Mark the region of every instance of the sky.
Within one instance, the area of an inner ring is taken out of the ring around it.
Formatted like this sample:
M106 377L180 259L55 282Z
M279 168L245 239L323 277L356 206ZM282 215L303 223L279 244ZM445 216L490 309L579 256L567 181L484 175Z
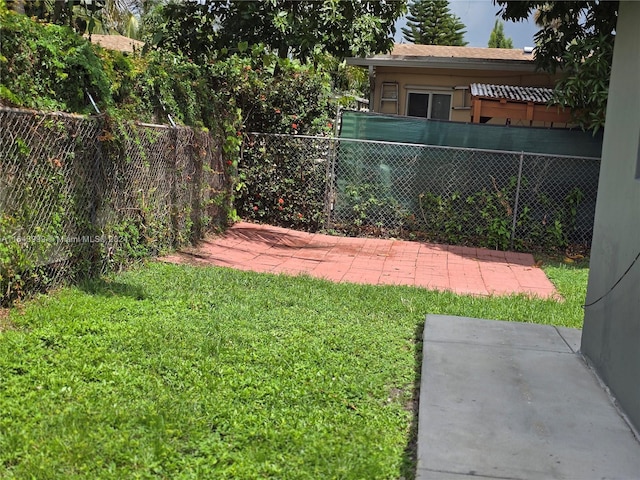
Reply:
M500 7L493 4L492 0L449 0L449 7L451 12L460 18L466 29L465 39L470 47L486 47L492 30ZM526 46L534 46L533 36L539 29L532 20L521 22L504 22L504 32L506 37L510 37L513 41L514 48L522 48ZM403 36L400 27L406 25L406 19L401 19L396 26L397 30L395 38L396 42L403 41Z

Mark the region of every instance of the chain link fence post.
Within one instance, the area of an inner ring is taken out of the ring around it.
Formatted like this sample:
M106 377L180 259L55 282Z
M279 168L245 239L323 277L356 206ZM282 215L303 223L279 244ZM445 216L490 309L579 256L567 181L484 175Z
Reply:
M519 156L519 165L516 188L514 205L513 212L513 219L512 224L511 239L510 248L513 249L515 237L516 229L518 214L519 200L521 184L522 176L522 172L524 156L524 152L521 152Z
M172 231L172 244L174 248L178 246L179 230L178 220L177 189L178 177L177 173L178 171L177 167L179 150L179 143L178 130L175 125L170 128L174 152L169 163L170 192L169 197L170 207L170 219Z
M102 198L103 180L101 175L103 158L102 145L97 136L91 139L94 146L93 157L93 162L89 163L90 167L87 177L88 183L83 187L89 190L88 198L89 204L89 223L92 235L96 236L100 233L101 229L98 223L100 204L100 199ZM91 249L89 265L90 272L90 276L102 273L103 263L101 259L100 248L97 242L90 244ZM99 130L104 130L105 124L104 117L100 116L97 120Z
M335 195L335 167L337 155L337 151L339 147L339 140L335 139L331 139L329 142L329 157L327 162L326 175L326 189L324 207L325 205L325 229L329 230L333 228L332 221L332 217Z

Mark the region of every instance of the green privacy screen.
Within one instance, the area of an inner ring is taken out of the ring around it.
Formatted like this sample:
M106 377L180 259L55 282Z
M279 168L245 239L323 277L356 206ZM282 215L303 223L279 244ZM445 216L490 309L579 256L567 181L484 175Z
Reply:
M344 138L408 143L519 152L524 152L600 158L602 145L602 133L596 136L579 130L557 129L464 123L430 120L420 118L345 111L342 116L340 137Z

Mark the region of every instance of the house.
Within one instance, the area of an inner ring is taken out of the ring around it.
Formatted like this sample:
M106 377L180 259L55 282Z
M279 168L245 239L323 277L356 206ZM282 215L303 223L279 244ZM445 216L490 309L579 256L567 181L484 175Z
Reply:
M469 47L404 44L396 44L391 53L363 58L347 58L347 64L368 67L371 87L369 109L374 112L462 122L473 121L471 84L505 87L501 90L496 88L485 89L484 94L472 96L488 107L492 105L487 100L508 105L516 110L523 109L520 104L524 103L524 118L501 117L494 114L489 116L476 112L478 122L482 116L487 123L547 127L551 126L565 127L569 117L568 111L557 117L553 115L533 116L533 110L540 112L548 108L542 103L558 76L535 70L533 49L504 49ZM513 96L496 97L496 92L518 94L516 90L523 87L537 88L538 99L519 100ZM558 109L549 109L556 113Z

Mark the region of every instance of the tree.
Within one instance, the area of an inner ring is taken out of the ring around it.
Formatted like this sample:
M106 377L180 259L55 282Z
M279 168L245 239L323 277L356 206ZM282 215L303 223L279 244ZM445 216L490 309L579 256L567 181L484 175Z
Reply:
M103 9L106 0L66 0L62 1L50 0L34 0L30 1L22 0L7 0L7 8L25 14L30 17L34 17L44 21L59 25L65 25L77 27L80 24L86 28L88 18L90 22L96 13ZM78 19L82 20L78 25ZM89 26L92 28L93 24Z
M320 1L298 0L242 1L212 0L199 1L173 1L160 8L160 20L156 27L152 43L176 49L192 57L208 57L219 51L237 51L238 45L264 44L281 57L307 58L319 53L328 53L340 58L365 55L389 51L392 47L396 21L406 10L405 1L395 2L348 0L342 1L326 0Z
M97 48L75 33L68 27L37 21L23 14L18 14L5 8L4 1L0 0L0 38L2 39L0 53L0 104L20 106L37 109L69 111L86 113L90 108L86 96L87 92L103 105L111 104L113 83L108 79L100 59L96 54Z
M458 17L450 12L448 0L414 0L409 6L409 14L407 17L407 27L402 29L404 37L407 42L418 44L443 45L463 46L467 44L464 40L465 26Z
M557 2L494 0L501 7L498 13L504 20L523 21L535 12L536 23L542 28L534 37L536 44L535 61L538 68L553 73L560 71L563 75L555 86L553 102L572 109L577 123L584 129L596 132L604 126L608 88L612 59L618 8L618 1L569 1Z
M488 42L488 48L502 48L513 49L513 43L511 38L506 38L504 34L504 25L502 21L496 20L493 30L491 31L490 38Z
M138 38L139 28L139 18L142 9L141 0L106 0L105 5L101 12L100 19L102 24L102 28L105 32L114 31L122 35L132 38Z
M72 26L80 33L107 33L115 32L132 37L136 37L138 26L138 17L141 9L140 0L9 0L7 4L8 8L16 12L54 24Z

